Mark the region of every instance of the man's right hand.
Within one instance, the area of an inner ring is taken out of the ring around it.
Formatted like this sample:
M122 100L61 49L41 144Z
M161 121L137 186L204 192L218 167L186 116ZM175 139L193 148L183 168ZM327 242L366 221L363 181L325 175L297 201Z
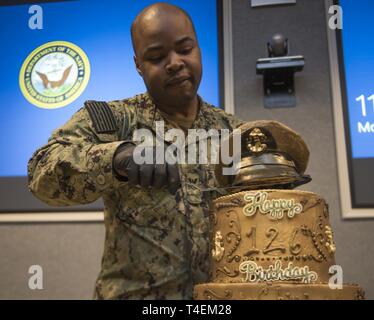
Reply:
M151 187L159 189L166 186L170 193L175 194L180 185L180 180L178 167L177 163L173 164L169 164L166 160L161 164L156 164L156 152L165 152L165 149L160 150L160 147L143 147L143 152L153 152L153 163L149 164L137 164L135 159L139 158L140 152L133 143L124 143L118 147L115 153L113 161L114 170L119 176L127 178L129 183L147 188L147 187ZM148 151L144 149L149 148Z

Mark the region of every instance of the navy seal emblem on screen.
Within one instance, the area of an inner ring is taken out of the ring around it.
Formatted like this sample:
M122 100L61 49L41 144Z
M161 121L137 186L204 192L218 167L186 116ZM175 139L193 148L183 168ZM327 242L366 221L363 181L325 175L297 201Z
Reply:
M63 107L68 105L80 96L87 86L90 76L90 64L87 56L83 50L75 44L64 41L55 41L43 44L30 53L23 63L19 77L19 84L24 97L33 105L41 108L52 109Z

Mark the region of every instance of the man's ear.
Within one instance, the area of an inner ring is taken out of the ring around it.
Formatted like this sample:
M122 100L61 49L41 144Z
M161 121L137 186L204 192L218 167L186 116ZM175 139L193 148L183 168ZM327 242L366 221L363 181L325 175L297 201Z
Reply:
M133 57L137 72L138 72L141 77L143 76L142 73L141 68L140 70L140 65L137 57L136 56L135 54Z

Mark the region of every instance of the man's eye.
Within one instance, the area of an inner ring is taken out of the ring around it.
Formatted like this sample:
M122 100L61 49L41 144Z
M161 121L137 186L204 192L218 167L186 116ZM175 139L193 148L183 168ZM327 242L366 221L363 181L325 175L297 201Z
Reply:
M157 56L159 57L152 57L148 59L152 62L158 62L162 60L164 58L161 56Z
M191 47L187 48L185 48L180 51L182 54L187 54L191 52L193 48Z

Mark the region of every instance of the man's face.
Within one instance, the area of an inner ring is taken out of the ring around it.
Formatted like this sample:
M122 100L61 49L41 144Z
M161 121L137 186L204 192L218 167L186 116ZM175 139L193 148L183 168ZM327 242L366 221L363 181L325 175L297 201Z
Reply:
M201 54L193 28L189 20L182 14L171 15L166 13L154 19L153 17L143 19L137 29L135 39L136 54L135 61L138 72L141 74L148 91L157 104L166 105L184 105L187 100L191 100L196 97L197 92L201 79L202 75Z

